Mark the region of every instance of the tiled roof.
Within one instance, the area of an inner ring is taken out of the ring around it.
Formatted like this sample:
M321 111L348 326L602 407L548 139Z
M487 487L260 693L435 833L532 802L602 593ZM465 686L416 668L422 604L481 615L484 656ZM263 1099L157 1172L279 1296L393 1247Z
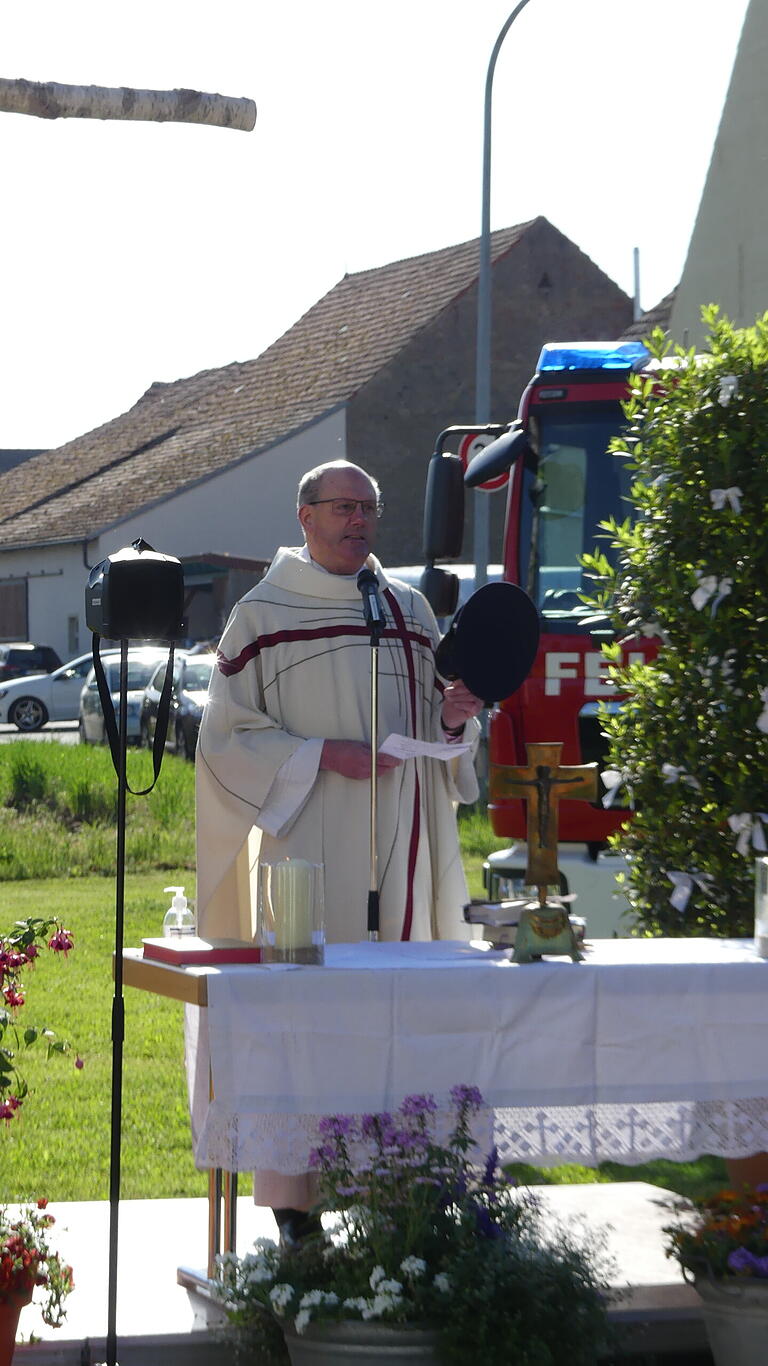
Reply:
M658 326L668 332L676 291L674 289L652 308L643 314L625 330L620 340L642 340L647 337L654 328Z
M348 400L425 325L475 282L478 271L478 239L345 277L259 357L168 383L155 383L128 412L59 448L26 461L21 469L0 477L0 549L85 538L286 438ZM491 234L493 261L510 250L533 224L527 223Z

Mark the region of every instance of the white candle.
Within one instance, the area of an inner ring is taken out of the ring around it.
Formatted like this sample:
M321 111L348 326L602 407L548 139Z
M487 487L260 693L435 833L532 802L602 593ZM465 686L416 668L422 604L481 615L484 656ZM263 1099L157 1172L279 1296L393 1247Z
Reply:
M275 948L283 950L291 950L311 947L313 942L314 902L314 866L304 859L287 859L272 866L272 899L275 927Z

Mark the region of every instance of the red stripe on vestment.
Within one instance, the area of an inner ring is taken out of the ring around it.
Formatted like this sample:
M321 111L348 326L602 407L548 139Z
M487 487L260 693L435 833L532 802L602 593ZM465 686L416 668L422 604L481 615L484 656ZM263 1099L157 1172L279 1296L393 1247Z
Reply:
M417 767L415 770L415 783L411 833L408 854L406 898L405 912L401 934L401 940L409 940L412 926L414 901L414 889L415 871L420 833L420 787ZM416 706L417 696L415 670L410 638L400 606L391 589L385 588L385 597L389 603L403 648L408 672L411 713L411 723L412 735L416 739Z
M264 650L285 643L289 643L336 639L343 636L368 638L369 632L367 625L349 625L281 631L262 635L245 647L236 657L228 659L220 649L217 653L217 668L226 676L231 676L240 672L250 660ZM383 638L398 639L408 643L408 650L411 642L431 648L430 638L415 631L408 632L401 615L402 629L386 628L382 633Z

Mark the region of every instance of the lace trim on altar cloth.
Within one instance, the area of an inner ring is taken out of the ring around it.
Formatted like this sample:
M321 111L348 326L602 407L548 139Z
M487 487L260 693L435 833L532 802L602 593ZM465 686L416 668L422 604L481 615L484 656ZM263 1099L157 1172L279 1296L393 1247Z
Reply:
M556 1165L572 1162L591 1167L607 1160L630 1166L661 1158L677 1161L693 1160L704 1154L735 1158L768 1150L768 1097L743 1100L670 1102L562 1107L501 1109L482 1113L474 1129L479 1152L487 1152L495 1142L501 1163L524 1162L539 1166ZM216 1116L214 1103L208 1113L196 1144L195 1159L198 1167L219 1167L228 1171L266 1169L292 1175L309 1170L309 1153L319 1145L318 1124L321 1116L272 1114ZM453 1117L446 1112L439 1117L438 1136L445 1137Z

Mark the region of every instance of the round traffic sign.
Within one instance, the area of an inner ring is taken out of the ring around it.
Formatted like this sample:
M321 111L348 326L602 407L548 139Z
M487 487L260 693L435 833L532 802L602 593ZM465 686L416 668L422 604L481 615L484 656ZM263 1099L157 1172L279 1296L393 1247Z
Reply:
M489 434L469 434L462 438L458 452L465 472L473 457L497 438ZM498 491L507 485L509 478L509 469L501 474L478 485L477 488L484 491Z

